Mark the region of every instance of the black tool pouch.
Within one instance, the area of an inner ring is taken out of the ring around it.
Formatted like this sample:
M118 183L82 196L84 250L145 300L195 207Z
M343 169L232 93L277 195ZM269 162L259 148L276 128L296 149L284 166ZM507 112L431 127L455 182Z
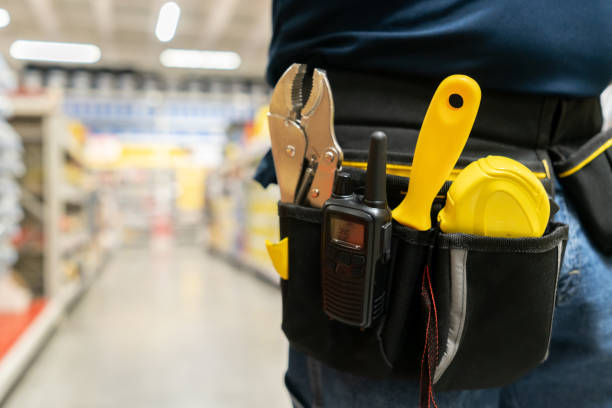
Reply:
M553 165L558 178L577 210L580 219L594 244L603 252L612 253L612 129L595 136L585 144L579 147L569 146L556 146L550 150L551 156L554 160Z
M281 281L283 304L282 327L292 346L338 369L360 375L382 377L391 373L391 366L386 360L381 345L380 324L363 330L332 320L324 313L321 280L321 210L317 208L309 208L288 204L279 204L281 238L289 237L289 279Z
M546 358L550 340L558 276L569 227L551 222L544 237L511 239L486 237L461 234L440 234L437 241L433 270L434 291L438 306L438 321L441 346L434 377L437 389L463 389L493 387L510 383L538 365Z
M435 230L421 232L393 223L391 267L386 313L373 327L361 330L330 319L323 311L320 258L321 232L321 210L281 203L279 207L281 238L289 237L289 278L281 282L283 302L283 329L292 346L336 369L358 375L381 378L418 378L422 373L425 344L433 345L428 352L433 358L430 373L437 389L463 389L499 386L511 382L536 366L545 359L549 345L557 279L568 230L566 226L552 223L543 237L518 239L480 237L462 234L443 234ZM433 326L435 337L428 336Z

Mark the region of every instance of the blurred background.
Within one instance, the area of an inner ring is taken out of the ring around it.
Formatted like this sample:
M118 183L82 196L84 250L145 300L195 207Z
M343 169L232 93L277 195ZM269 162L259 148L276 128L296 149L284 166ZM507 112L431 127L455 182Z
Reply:
M174 2L151 0L0 0L0 407L199 407L290 406L282 383L288 347L280 330L280 298L276 275L266 255L264 241L278 239L276 204L279 194L276 185L264 189L251 180L257 163L269 147L266 113L270 90L263 79L271 30L271 0L178 0Z

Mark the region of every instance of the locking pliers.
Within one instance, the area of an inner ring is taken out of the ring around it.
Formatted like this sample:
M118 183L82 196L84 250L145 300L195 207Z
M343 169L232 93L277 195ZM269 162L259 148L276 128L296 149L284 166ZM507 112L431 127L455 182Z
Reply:
M272 94L268 116L274 163L281 194L281 202L301 204L305 199L311 206L320 208L331 195L336 173L340 169L343 158L342 151L335 137L333 122L334 108L331 90L325 71L316 68L312 73L312 86L308 95L308 84L305 83L308 73L306 64L293 64L285 72L279 80Z

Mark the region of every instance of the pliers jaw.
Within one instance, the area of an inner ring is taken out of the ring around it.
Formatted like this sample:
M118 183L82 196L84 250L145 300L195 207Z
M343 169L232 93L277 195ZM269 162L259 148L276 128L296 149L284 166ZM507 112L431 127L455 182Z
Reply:
M312 79L312 87L309 97L302 110L302 117L301 122L307 136L308 145L305 157L309 160L316 159L316 170L306 198L311 206L320 208L331 197L333 189L336 173L340 169L343 158L343 153L336 139L333 125L334 115L334 104L330 85L325 72L315 68Z
M307 145L306 136L299 122L301 111L294 106L292 93L296 76L301 72L305 72L306 65L294 64L282 75L275 87L271 98L268 117L271 140L271 146L275 169L281 196L281 202L293 203L302 173Z
M312 74L312 86L307 98L305 81L308 76L307 66L303 64L293 64L280 78L273 92L270 104L269 120L273 154L277 176L281 190L281 201L301 203L305 196L311 206L321 207L331 195L336 172L340 167L342 160L342 152L336 140L333 125L333 102L331 89L324 70L315 69ZM308 163L308 168L304 171L304 162Z
M289 120L298 121L300 118L303 105L303 83L307 70L307 65L303 64L292 64L284 73L278 81L273 92L270 103L270 114L280 116Z

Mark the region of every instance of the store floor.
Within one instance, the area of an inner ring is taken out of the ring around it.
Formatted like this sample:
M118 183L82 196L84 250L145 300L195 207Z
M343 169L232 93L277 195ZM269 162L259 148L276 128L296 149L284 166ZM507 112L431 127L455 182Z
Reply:
M63 324L7 402L6 408L159 407L260 407L273 408L291 406L282 382L286 361L287 345L280 330L280 294L278 290L231 266L197 248L177 248L160 252L143 249L124 249L117 253L76 309Z

